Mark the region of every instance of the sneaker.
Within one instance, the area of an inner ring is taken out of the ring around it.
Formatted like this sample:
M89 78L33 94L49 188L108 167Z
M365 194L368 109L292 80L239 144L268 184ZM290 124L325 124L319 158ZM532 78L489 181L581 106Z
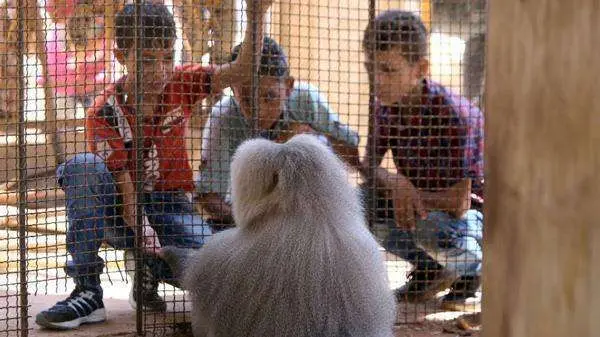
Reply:
M479 296L477 296L477 292L480 286L480 276L463 276L451 285L452 290L446 295L442 299L441 305L442 309L451 311L474 312L479 312L481 309L481 300Z
M151 312L162 312L166 311L166 303L158 294L158 282L152 274L150 268L144 264L141 274L142 278L142 296L143 310ZM129 250L126 250L124 256L126 270L128 275L133 282L129 295L129 304L135 311L137 308L137 282L135 270L135 260L133 251Z
M453 274L440 267L440 268L425 270L418 270L416 269L410 272L408 276L408 282L403 286L395 290L395 294L398 301L402 301L411 303L427 301L435 298L436 294L450 287L456 278Z
M48 310L40 312L36 317L36 322L39 326L52 329L66 330L76 328L85 323L94 323L101 322L106 320L106 314L101 295L96 292L89 290L83 290L77 287L66 300L58 302Z

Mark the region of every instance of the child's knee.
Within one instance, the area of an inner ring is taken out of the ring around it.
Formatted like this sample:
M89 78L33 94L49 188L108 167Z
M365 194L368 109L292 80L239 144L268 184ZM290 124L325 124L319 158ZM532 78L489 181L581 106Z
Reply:
M67 177L99 173L101 174L109 172L102 158L92 153L81 153L75 155L57 168L57 176L59 180Z
M56 175L58 184L63 188L70 187L82 187L91 188L97 185L108 185L112 180L112 176L109 171L102 158L92 153L82 153L76 155L58 167Z
M463 220L466 221L467 227L467 231L468 231L467 235L477 238L479 240L481 240L483 235L483 215L480 211L476 210L470 210L463 216Z

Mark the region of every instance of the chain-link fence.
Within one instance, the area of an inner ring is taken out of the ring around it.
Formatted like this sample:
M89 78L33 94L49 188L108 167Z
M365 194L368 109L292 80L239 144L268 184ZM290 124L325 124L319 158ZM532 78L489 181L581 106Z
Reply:
M0 9L0 191L0 336L27 336L51 328L70 329L85 323L92 336L127 332L152 335L187 334L190 303L167 264L148 251L157 244L199 248L216 233L235 227L231 207L230 164L236 149L244 141L258 136L283 143L297 133L314 133L347 163L350 183L362 191L366 219L385 256L390 286L397 298L399 331L419 322L454 318L467 311L479 312L483 217L483 109L486 0L384 0L378 1L276 0L261 20L261 3L238 0L115 1L67 0L3 0ZM427 335L440 334L442 326L420 326Z

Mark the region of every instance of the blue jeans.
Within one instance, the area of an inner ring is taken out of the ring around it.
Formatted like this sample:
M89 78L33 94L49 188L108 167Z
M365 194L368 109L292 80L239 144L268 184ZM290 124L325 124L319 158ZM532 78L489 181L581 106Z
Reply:
M426 219L417 221L416 228L413 232L399 229L392 222L388 224L388 231L384 243L385 248L391 253L398 256L414 265L417 269L426 269L432 260L438 263L457 277L464 276L481 276L482 250L483 214L476 210L469 210L462 218L457 219L444 212L429 212Z
M91 153L83 153L76 156L58 167L57 172L58 182L65 192L68 223L67 236L67 249L71 257L66 266L66 273L75 279L77 286L102 292L99 276L104 267L104 260L97 255L102 241L117 249L134 248L135 235L132 230L126 226L120 214L120 198L111 173L101 158ZM143 203L145 214L163 246L170 245L191 248L200 248L212 233L210 228L194 210L193 206L183 191L150 192L144 196ZM173 277L170 269L164 261L154 256L145 256L144 261L151 269L154 276L159 280L170 281Z

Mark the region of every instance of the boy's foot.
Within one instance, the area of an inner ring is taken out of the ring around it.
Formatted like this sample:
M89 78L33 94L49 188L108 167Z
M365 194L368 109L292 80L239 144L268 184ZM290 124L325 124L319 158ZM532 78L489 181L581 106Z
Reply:
M143 310L151 312L162 312L166 311L166 303L158 294L158 282L152 274L150 268L144 264L141 274L142 282L141 286L142 288L141 294L142 296ZM136 290L137 286L137 282L135 270L135 260L133 251L127 250L124 255L125 265L128 275L133 282L129 295L129 304L134 310L137 309L137 294Z
M143 310L150 312L165 312L167 307L166 303L158 294L156 289L153 291L148 291L142 290L142 296ZM130 291L129 298L129 304L134 310L137 309L137 299L136 295L135 286L133 286Z
M433 299L437 293L450 287L455 279L454 275L441 267L439 268L424 270L418 270L416 269L409 273L408 278L408 282L403 286L395 290L395 294L398 301L410 302L410 303L427 301Z
M41 312L36 316L36 322L39 326L52 329L58 329L63 330L76 328L85 323L94 323L101 322L106 320L106 315L104 306L101 295L96 292L89 290L84 290L76 288L66 300L57 303L49 309Z
M481 310L481 299L476 295L480 285L480 277L476 276L463 276L456 281L452 286L452 290L442 298L441 307L445 310L471 312L477 312Z

